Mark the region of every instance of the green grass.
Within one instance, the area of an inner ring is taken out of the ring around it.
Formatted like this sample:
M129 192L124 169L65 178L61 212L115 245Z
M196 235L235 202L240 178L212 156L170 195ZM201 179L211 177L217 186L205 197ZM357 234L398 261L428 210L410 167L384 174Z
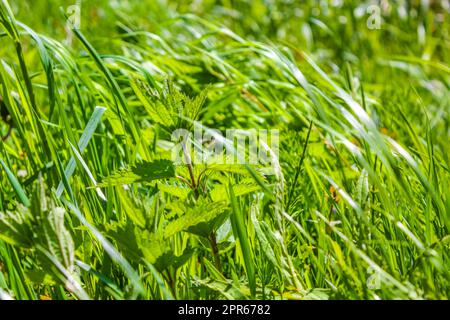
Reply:
M382 8L381 29L369 29L364 1L335 2L266 0L138 1L82 1L80 27L68 36L64 12L76 1L0 1L0 94L2 98L0 158L0 299L447 299L450 295L450 124L449 9L444 1L411 1ZM191 128L194 120L211 129L279 129L280 145L269 175L253 165L177 165L171 157L170 134L174 129Z

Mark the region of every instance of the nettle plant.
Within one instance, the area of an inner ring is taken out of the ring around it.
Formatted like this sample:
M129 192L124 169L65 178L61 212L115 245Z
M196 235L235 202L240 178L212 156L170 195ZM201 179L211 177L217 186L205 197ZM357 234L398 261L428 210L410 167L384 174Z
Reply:
M228 164L215 161L203 163L195 163L195 148L186 148L193 136L182 136L179 141L171 141L173 132L180 129L192 130L194 121L198 120L207 96L207 88L192 98L178 90L173 82L166 82L164 89L159 91L151 89L141 82L135 81L132 86L134 92L148 113L154 132L155 159L151 161L138 161L134 164L118 170L104 179L97 187L107 187L116 186L121 201L130 205L123 208L130 219L126 224L114 223L106 227L108 235L118 243L119 249L127 260L139 263L143 261L161 273L171 288L172 295L176 296L177 271L195 255L200 263L211 273L223 279L224 267L221 262L221 255L236 245L234 239L238 237L249 280L250 293L254 294L256 290L254 266L249 239L241 210L238 201L239 197L267 188L264 184L265 177L257 166L253 167L243 164ZM143 201L151 208L152 214L147 215L141 210L135 210L136 204L126 192L136 184L140 186L136 189L148 196ZM184 160L182 164L174 164L171 151L175 143L181 143Z

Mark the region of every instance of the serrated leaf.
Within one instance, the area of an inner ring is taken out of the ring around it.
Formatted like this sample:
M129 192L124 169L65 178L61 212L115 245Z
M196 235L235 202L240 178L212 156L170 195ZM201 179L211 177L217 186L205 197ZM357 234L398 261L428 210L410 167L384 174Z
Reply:
M117 189L118 198L119 197L121 201L121 206L123 210L133 223L142 228L145 227L146 222L144 214L140 208L137 208L134 202L132 197L129 197L128 192L124 190L120 187L118 191Z
M233 230L238 239L241 246L242 253L251 291L252 296L254 297L256 290L255 270L254 259L252 248L249 240L248 233L245 222L243 213L238 202L233 190L231 183L228 187L228 194L230 201L232 209L232 213L230 217Z
M20 200L24 206L30 206L30 201L27 196L25 192L19 182L15 176L2 159L0 159L0 163L3 168L5 171L8 179L13 187L13 188Z
M366 170L364 168L361 173L360 177L359 177L357 182L356 193L357 195L356 200L360 203L362 208L364 208L368 198L369 191L368 174Z
M192 121L196 120L205 101L207 89L204 90L196 96L192 98L182 92L176 87L172 81L168 81L164 89L161 93L149 87L145 84L134 80L131 84L132 89L154 122L158 124L167 132L172 132L178 128L182 128L189 129L192 125Z
M31 247L33 243L34 230L35 222L34 218L28 209L24 207L20 207L14 212L8 212L4 213L0 212L0 239L8 243L13 245L17 245L26 248Z
M208 236L213 229L220 226L220 219L223 223L222 215L227 207L226 201L221 201L222 202L204 203L200 204L193 208L188 208L186 213L182 216L168 223L164 231L164 237L167 238L179 232L184 231L203 236Z

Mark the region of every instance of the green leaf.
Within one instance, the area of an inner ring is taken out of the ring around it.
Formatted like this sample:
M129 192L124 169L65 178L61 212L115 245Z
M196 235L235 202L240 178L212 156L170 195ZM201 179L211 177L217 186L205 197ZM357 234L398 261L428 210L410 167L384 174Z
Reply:
M152 96L150 88L142 82L132 81L131 86L137 97L144 107L154 122L166 127L170 127L175 125L173 118L171 114L171 110L169 110L167 105L158 101L154 101L154 99L151 99Z
M138 240L136 236L140 231L135 231L136 227L130 221L124 225L119 225L119 223L113 223L106 226L106 233L108 237L114 240L118 247L120 252L123 252L124 257L129 261L138 263L142 258L143 254L138 244Z
M241 183L243 184L238 184L233 186L233 190L235 194L236 197L242 196L260 190L260 186L254 184L246 183ZM218 185L214 187L214 188L211 192L211 197L214 202L225 201L223 200L228 200L227 191L227 187L224 185Z
M258 209L257 204L253 204L250 211L250 215L253 226L257 237L259 241L262 248L262 252L268 259L273 265L282 270L281 264L277 261L275 252L273 248L277 246L270 242L268 238L262 228L257 216Z
M106 110L106 108L97 106L94 111L86 126L84 131L78 142L78 147L81 154L85 150L97 127L100 121L103 114ZM72 156L69 161L64 171L67 178L69 180L75 170L76 166L76 161L74 156ZM56 193L57 197L60 198L65 188L62 180L58 186Z
M244 220L243 214L240 208L233 190L231 183L228 188L229 192L228 193L230 200L233 212L230 217L234 233L237 237L241 246L242 253L248 278L250 288L252 296L254 297L256 293L256 284L254 264L253 254L248 236L247 230L245 225Z
M169 185L160 183L159 182L157 186L159 190L163 191L163 192L171 195L183 200L187 198L190 191L190 189L183 187L179 186Z
M27 207L19 206L14 213L10 212L4 213L0 212L0 239L10 244L19 246L23 248L30 248L33 244L33 240L35 232L34 228L36 223L33 216Z
M122 111L123 110L132 119L132 114L131 110L128 105L127 101L119 85L109 69L106 66L101 57L95 49L84 36L79 29L73 29L74 34L78 37L96 63L98 68L104 76L107 81L114 96L118 104L116 104L116 110L121 122L123 128L124 126L124 122L122 116ZM129 120L128 124L130 127L133 137L137 141L139 136L134 122ZM120 110L119 105L123 108Z
M6 173L8 179L13 187L13 188L20 200L22 204L28 207L31 205L30 201L27 196L25 192L17 179L10 169L8 168L2 159L0 159L0 163L4 169Z
M60 261L67 270L73 270L74 266L74 244L70 232L65 228L64 222L65 208L55 207L48 215L43 224L43 234L49 254L50 253Z
M140 249L142 250L145 260L151 264L155 266L158 271L163 271L170 267L177 269L186 263L189 258L191 257L194 252L194 250L188 248L179 256L175 255L171 248L168 245L166 240L156 234L148 232L146 229L144 232L140 232L136 235L138 238Z
M153 180L175 177L175 170L172 162L168 160L163 159L150 162L145 161L134 166L127 168L121 169L117 171L103 180L104 181L96 186L100 187L122 185L140 182L149 182Z
M310 300L328 300L330 295L330 289L322 288L313 288L315 289L311 289L303 298L303 299Z

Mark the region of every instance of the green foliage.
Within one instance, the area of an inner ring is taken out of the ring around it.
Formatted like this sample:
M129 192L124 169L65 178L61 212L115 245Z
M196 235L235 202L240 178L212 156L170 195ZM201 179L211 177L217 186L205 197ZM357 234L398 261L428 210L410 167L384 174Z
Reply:
M198 203L193 207L189 208L185 208L185 211L183 215L171 221L165 226L164 235L167 238L181 231L187 231L194 234L206 237L216 230L220 226L224 219L224 215L223 214L227 207L226 202L222 201L220 202L202 203Z

